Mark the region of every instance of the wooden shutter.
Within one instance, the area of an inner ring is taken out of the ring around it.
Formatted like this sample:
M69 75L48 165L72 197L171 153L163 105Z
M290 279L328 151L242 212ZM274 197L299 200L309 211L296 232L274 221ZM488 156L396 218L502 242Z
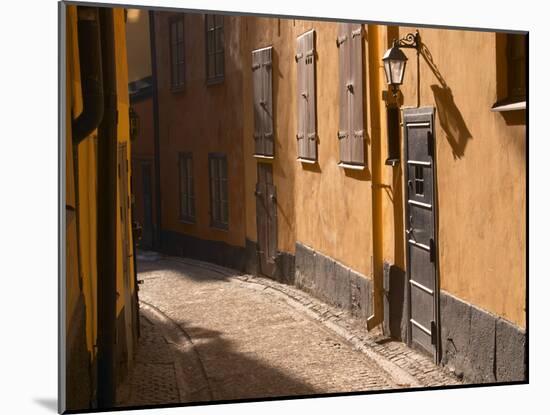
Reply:
M255 154L267 156L274 156L273 133L273 116L272 93L272 46L252 51L253 90L254 102L254 124Z
M315 44L315 32L312 30L304 34L305 46L305 66L307 83L306 88L307 93L306 104L307 108L306 115L307 120L306 124L307 142L307 157L313 160L317 160L317 144L316 117L316 97Z
M255 153L260 155L264 153L263 134L263 127L262 118L263 110L261 105L262 95L262 80L261 61L260 50L252 51L252 69L253 91L254 122L254 132L253 137L255 141Z
M338 33L337 44L339 56L339 88L340 92L339 97L339 129L337 134L339 142L340 156L341 162L347 162L351 158L350 154L349 137L350 139L349 110L350 107L348 86L350 74L349 68L350 62L350 46L349 31L350 23L340 23Z
M350 109L349 113L351 118L350 123L350 162L354 164L364 164L364 128L363 105L363 45L362 24L350 24L350 78L352 87L349 91L350 97Z
M263 87L263 103L262 107L263 111L264 153L267 156L274 156L273 129L273 116L272 93L272 46L264 48L262 52L262 70L261 68Z
M305 73L305 60L304 56L305 44L303 36L299 36L297 39L297 51L295 57L297 65L297 110L298 122L296 138L297 140L298 158L306 158L307 154L305 135L306 127L305 129L306 117L305 113L306 107L305 96L306 96Z
M364 141L365 133L364 129L363 92L363 38L362 25L344 23L339 25L337 44L339 51L340 112L340 118L338 136L341 162L359 165L364 165Z
M297 52L296 56L298 76L298 131L297 135L298 143L298 157L313 160L317 160L317 142L316 119L316 104L315 37L315 31L311 30L298 37L297 42Z

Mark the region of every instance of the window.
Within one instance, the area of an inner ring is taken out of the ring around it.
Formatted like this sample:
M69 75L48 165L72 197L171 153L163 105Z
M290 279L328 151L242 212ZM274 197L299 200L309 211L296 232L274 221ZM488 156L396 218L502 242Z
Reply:
M206 39L206 76L208 84L212 84L222 82L224 77L224 35L223 16L219 15L209 15L205 15Z
M315 49L315 31L311 30L297 37L297 52L295 56L295 60L297 64L297 96L298 118L298 130L296 135L298 147L298 159L303 162L310 163L315 162L317 158L316 106Z
M424 196L424 182L423 171L423 167L419 165L415 165L417 166L414 166L415 172L415 180L414 178L415 186L415 194L418 196Z
M496 33L496 49L497 101L493 106L491 110L497 112L503 112L525 110L526 106L526 83L528 39L527 34L514 34Z
M521 100L525 100L526 92L526 47L527 35L509 34L507 36L507 45L508 83L508 98L519 101Z
M170 44L171 66L171 86L172 90L177 90L183 88L185 79L184 50L184 25L183 14L182 16L178 16L170 20Z
M274 154L273 137L273 119L272 96L272 46L252 51L253 104L254 106L254 132L255 148L254 152L255 156L272 158Z
M361 169L365 166L364 137L363 82L363 47L362 24L340 23L336 44L338 48L339 62L339 128L337 136L339 142L340 158L339 166L349 168Z
M227 160L225 155L216 153L210 153L209 158L210 197L210 206L211 226L226 229L228 228L228 197Z
M188 222L195 222L195 199L193 177L193 162L191 153L180 153L178 166L179 168L179 198L180 202L179 217L180 220Z

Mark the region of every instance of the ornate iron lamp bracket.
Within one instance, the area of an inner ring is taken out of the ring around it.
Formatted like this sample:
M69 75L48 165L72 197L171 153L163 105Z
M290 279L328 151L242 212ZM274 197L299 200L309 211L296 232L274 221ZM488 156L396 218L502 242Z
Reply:
M419 50L421 43L420 35L418 30L416 30L415 33L409 33L402 38L398 40L393 40L393 45L400 48L413 48Z

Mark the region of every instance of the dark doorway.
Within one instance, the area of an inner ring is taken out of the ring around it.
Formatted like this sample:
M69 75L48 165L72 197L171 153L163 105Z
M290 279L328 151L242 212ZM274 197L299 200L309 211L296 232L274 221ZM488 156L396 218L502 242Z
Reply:
M256 211L257 227L258 249L260 272L268 276L273 277L275 273L276 267L275 261L277 249L277 208L276 189L273 183L272 165L267 163L258 163L256 191Z
M152 168L150 163L144 163L142 166L142 178L143 200L143 213L144 215L143 220L142 237L140 243L140 247L146 249L151 249L153 242L153 218L152 205L153 201L152 188Z
M409 309L408 336L409 344L433 355L436 363L439 359L439 317L438 313L439 289L437 267L436 214L437 216L435 146L433 122L434 118L434 107L429 107L404 109L405 167L406 195L405 193L407 257L407 285Z

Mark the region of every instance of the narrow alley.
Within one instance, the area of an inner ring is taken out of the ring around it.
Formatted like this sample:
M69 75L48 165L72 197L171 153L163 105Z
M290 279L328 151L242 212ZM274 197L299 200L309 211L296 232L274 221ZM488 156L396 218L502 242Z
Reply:
M404 344L384 338L379 331L367 333L359 322L345 312L330 307L292 287L263 278L245 275L211 264L189 259L166 257L150 252L138 254L138 276L143 282L140 286L140 316L141 334L134 368L119 392L119 406L150 405L168 403L228 400L373 390L438 385L450 385L460 383L454 376L432 363L429 358L408 348Z

